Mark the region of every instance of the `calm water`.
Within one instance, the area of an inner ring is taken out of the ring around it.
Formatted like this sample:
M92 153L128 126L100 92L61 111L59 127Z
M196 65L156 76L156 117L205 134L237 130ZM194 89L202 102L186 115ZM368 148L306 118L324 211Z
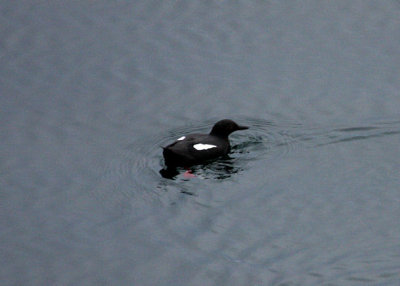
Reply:
M210 1L97 1L0 1L0 281L4 285L400 285L400 1ZM221 118L230 118L252 129L231 135L233 148L230 158L194 168L195 178L188 179L179 174L172 181L159 175L163 162L160 147L189 132L208 132L213 124Z

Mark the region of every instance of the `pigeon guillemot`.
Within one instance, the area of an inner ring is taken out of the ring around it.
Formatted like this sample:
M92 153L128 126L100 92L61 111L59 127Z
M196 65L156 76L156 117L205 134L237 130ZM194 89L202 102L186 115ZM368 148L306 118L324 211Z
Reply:
M165 160L165 164L169 167L188 167L194 165L200 164L227 154L230 150L230 143L228 137L233 131L248 129L248 126L241 126L229 119L225 119L217 122L213 127L209 134L190 134L181 137L171 144L163 148L163 155Z

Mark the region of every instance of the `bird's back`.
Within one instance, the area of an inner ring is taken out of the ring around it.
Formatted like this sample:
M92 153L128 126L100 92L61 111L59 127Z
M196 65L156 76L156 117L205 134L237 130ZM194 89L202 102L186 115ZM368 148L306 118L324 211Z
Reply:
M187 166L204 162L227 154L231 148L228 140L223 138L218 137L207 134L188 134L184 139L176 141L164 148L163 154L167 165L183 166Z

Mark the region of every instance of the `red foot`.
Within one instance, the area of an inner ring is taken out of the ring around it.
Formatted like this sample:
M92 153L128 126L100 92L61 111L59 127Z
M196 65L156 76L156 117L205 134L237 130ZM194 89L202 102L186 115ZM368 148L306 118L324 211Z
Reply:
M188 170L182 175L186 178L192 178L196 177L192 172L191 170Z

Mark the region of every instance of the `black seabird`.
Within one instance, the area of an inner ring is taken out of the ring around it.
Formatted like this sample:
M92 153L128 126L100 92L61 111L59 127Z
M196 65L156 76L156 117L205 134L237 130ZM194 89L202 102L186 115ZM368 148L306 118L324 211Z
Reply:
M233 131L249 129L247 126L241 126L229 119L223 119L216 123L209 134L189 134L181 137L171 144L163 148L163 154L165 161L165 163L168 168L173 167L188 167L194 165L201 164L206 162L228 154L230 150L230 143L228 137Z

